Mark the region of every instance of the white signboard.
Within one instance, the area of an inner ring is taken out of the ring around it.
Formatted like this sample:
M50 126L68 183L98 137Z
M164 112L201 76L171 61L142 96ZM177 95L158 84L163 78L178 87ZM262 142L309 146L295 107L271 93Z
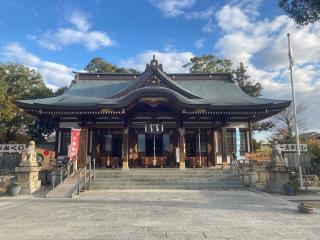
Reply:
M297 152L297 145L295 144L280 144L275 146L280 148L282 152ZM299 144L300 152L307 152L307 144Z
M26 147L26 145L24 144L0 144L0 153L20 153L24 151L25 151Z

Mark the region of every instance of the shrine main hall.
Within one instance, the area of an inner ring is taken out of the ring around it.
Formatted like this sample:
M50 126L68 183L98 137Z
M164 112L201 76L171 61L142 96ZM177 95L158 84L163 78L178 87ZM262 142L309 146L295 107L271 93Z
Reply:
M246 95L238 85L231 73L220 74L212 73L166 73L159 62L153 58L142 74L102 73L76 73L69 88L60 96L42 99L26 100L17 101L17 105L29 113L40 118L52 118L56 123L56 152L58 157L68 156L68 149L72 128L81 128L79 158L78 166L84 166L88 156L93 156L96 160L97 167L106 168L121 168L125 169L150 167L177 168L183 169L194 167L211 167L229 164L231 154L236 151L236 144L240 145L240 155L253 151L252 136L252 127L253 123L267 118L280 112L290 105L290 101L259 98Z

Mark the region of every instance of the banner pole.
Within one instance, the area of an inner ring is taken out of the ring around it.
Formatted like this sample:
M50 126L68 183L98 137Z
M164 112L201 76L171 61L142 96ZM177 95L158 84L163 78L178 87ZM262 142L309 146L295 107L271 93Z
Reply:
M298 170L299 169L300 188L303 188L302 170L301 166L300 157L300 151L299 134L297 120L295 96L294 84L293 73L293 59L291 50L290 33L287 34L288 39L289 57L290 64L289 66L291 81L292 99L294 115L295 131L295 136L297 151L297 160L299 164Z

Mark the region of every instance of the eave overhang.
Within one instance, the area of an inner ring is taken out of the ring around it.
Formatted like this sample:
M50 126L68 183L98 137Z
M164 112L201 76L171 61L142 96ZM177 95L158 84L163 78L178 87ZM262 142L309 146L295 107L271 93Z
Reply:
M145 103L155 108L158 104L176 105L175 112L186 115L203 115L220 116L225 115L239 117L237 116L252 117L261 116L260 118L271 116L280 112L290 105L292 101L281 101L269 99L256 98L245 95L239 87L234 83L230 74L223 74L209 84L196 87L197 83L193 84L179 84L172 79L180 76L167 74L163 71L162 66L154 57L142 75L134 75L135 80L119 88L109 88L114 90L105 95L105 91L112 85L105 85L98 94L91 89L91 95L82 93L89 88L100 88L101 84L92 86L95 82L84 84L77 78L76 82L72 85L67 93L57 97L22 101L16 101L17 106L34 115L77 115L110 115L125 114L129 107L137 103ZM203 81L214 78L209 74L204 74L208 78ZM87 73L88 77L94 77Z

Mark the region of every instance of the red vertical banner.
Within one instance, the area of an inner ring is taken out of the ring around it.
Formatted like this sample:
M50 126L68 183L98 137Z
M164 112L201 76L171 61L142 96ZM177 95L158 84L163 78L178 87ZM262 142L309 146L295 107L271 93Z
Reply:
M78 154L80 139L80 129L73 129L72 127L71 132L71 138L70 155L70 160L76 160Z

